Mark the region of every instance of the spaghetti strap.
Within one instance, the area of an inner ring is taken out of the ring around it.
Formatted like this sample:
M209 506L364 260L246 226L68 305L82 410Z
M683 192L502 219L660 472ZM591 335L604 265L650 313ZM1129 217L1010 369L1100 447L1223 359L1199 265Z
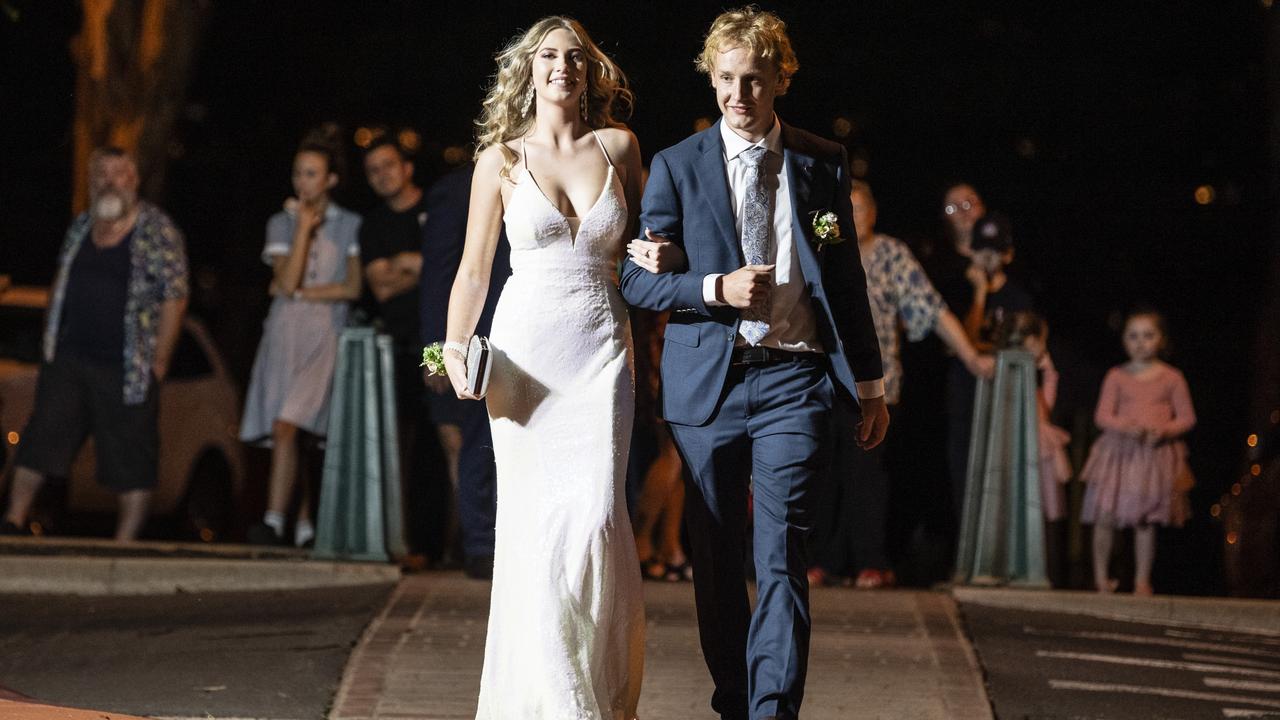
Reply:
M597 133L595 129L591 129L591 132L595 138L607 162L612 169L614 166L610 156L603 142Z

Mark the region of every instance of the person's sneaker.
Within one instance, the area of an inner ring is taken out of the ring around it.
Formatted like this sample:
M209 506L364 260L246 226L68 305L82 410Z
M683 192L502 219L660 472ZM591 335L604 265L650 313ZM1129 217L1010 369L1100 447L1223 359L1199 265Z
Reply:
M273 528L265 523L260 522L248 528L246 535L246 539L248 543L254 545L277 546L285 544L284 538L275 532Z
M478 556L468 557L464 564L464 573L470 578L480 580L491 580L493 576L493 566L494 560L493 556L487 555L483 556Z
M32 534L26 526L20 526L6 519L0 522L0 536L28 536Z

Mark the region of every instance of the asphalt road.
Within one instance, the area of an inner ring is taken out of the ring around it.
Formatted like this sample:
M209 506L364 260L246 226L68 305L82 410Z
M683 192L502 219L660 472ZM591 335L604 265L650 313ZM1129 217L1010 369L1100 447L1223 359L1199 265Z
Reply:
M149 716L214 718L245 717L298 720L323 718L341 679L344 665L361 632L384 605L392 584L319 590L92 598L68 596L0 595L0 686L49 703Z
M1000 720L1185 720L1206 718L1280 718L1280 636L1228 633L1170 625L1113 621L1082 616L991 608L967 604L961 606L966 626L986 675L988 692Z

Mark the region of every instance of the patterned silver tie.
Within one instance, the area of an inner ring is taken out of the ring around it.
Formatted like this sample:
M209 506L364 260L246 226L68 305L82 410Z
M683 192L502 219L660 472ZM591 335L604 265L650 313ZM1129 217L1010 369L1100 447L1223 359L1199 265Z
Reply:
M745 187L745 201L742 220L741 241L745 262L750 265L770 263L770 233L773 223L773 209L772 194L766 191L764 183L764 164L768 150L761 146L754 146L742 152L740 156L746 164ZM767 302L757 309L743 310L740 333L754 347L768 334L771 303Z

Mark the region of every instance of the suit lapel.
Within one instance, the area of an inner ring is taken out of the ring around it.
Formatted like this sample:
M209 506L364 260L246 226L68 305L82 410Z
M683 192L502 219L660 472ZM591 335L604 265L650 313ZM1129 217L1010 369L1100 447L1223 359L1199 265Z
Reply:
M784 124L782 137L784 152L784 169L787 173L789 193L792 212L792 235L801 263L801 268L808 285L820 285L821 279L820 263L809 240L809 219L808 211L814 160L811 156L794 150L788 126Z
M720 137L719 121L705 133L702 144L702 153L697 160L696 175L702 182L705 200L719 230L721 239L741 259L741 252L725 166L723 143Z

